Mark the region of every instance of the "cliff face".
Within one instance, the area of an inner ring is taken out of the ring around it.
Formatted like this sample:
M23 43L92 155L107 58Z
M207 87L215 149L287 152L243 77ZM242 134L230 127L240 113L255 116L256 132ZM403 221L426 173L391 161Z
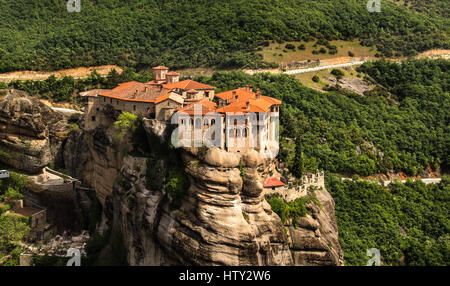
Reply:
M310 214L300 219L297 227L293 227L289 221L284 225L264 198L262 180L270 172L276 171L276 161L264 160L255 151L240 155L224 151L216 148L208 149L205 154L192 153L185 150L165 150L160 146L166 144L163 134L167 134L164 127L148 120L145 125L148 135L153 138L149 145L151 151L147 155L135 156L127 155L112 159L112 155L120 153L122 146L111 144L112 140L107 140L112 133L112 129L104 128L103 136L95 136L96 131L86 136L87 149L91 157L86 160L75 160L88 168L90 174L93 165L104 170L90 175L92 184L96 188L100 185L100 196L105 196L104 205L104 226L117 228L121 230L130 265L342 265L343 258L337 235L337 228L334 216L334 201L326 190L316 191L321 207L311 203L306 206ZM180 152L180 157L191 186L184 192L180 205L174 208L172 199L165 187L168 173L173 169L173 162L169 158L169 152ZM66 147L75 146L82 136L70 136ZM104 171L115 168L116 176L105 175Z

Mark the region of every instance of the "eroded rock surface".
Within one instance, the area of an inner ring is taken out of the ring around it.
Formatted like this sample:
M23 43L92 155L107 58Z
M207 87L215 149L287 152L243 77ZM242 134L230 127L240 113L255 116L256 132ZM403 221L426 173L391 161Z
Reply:
M62 143L67 132L67 124L62 115L54 111L36 98L28 96L24 91L8 90L3 98L0 99L0 161L17 169L30 173L37 173L41 171L43 167L55 162Z

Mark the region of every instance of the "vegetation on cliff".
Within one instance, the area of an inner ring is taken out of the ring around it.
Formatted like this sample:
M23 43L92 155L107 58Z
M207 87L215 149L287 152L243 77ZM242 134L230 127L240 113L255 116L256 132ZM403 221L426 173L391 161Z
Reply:
M436 185L432 184L426 185L419 181L409 181L404 184L399 182L391 184L388 188L384 188L377 184L362 180L344 181L338 176L331 175L327 177L327 187L336 202L335 212L339 230L339 240L344 252L344 256L346 265L365 265L369 259L366 255L367 248L380 248L383 265L403 265L414 266L437 265L450 265L450 177L444 176L440 184Z
M2 204L0 207L0 265L19 265L19 256L22 250L22 246L20 244L21 240L26 236L29 230L29 218L11 214L5 214L5 212L11 208L11 204ZM0 202L11 203L15 200L22 198L22 191L27 181L27 177L14 172L10 172L10 177L5 179L0 179Z
M117 0L83 1L80 13L67 13L66 1L40 0L9 0L0 2L0 72L28 69L40 69L53 70L72 67L111 64L140 68L162 64L177 68L201 66L240 67L268 67L256 52L258 48L274 41L281 43L285 41L309 41L314 39L327 40L339 39L348 40L359 38L363 45L376 47L382 56L401 55L408 56L427 49L449 47L448 31L449 21L444 12L449 10L438 1L428 2L425 9L424 1L414 1L411 10L387 1L382 2L382 13L369 13L366 8L366 1L352 0L335 1L283 0L237 0L225 1L213 0L191 1L170 0L166 1L144 0L121 1Z

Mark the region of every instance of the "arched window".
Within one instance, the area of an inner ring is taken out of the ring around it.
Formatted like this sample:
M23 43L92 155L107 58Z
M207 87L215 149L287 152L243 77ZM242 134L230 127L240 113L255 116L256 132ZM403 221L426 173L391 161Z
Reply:
M181 125L184 125L185 124L184 119L181 119Z
M211 125L215 125L215 119L212 119L211 121Z
M209 123L207 118L205 118L204 120L204 124L206 127Z
M248 128L245 128L244 131L244 137L247 138L248 136Z
M190 125L194 125L194 122L192 118L191 117L189 123L190 121Z
M248 119L245 120L245 124L247 127L248 123Z
M238 120L236 118L234 121L234 125L237 125L238 124Z
M234 129L230 129L229 131L229 135L230 139L232 137L234 137Z
M195 128L201 128L201 119L199 118L197 118L195 122Z
M236 136L237 138L241 137L241 130L240 129L236 129Z

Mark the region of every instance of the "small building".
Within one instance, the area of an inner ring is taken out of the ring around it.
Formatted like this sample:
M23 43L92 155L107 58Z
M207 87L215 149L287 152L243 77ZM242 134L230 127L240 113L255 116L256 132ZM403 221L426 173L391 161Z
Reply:
M38 241L43 240L46 234L54 235L56 232L56 228L51 224L47 222L47 211L48 210L34 207L23 206L23 200L19 200L14 203L14 208L13 206L12 213L20 216L29 217L30 219L30 231L27 237L28 241Z
M271 178L267 178L264 183L263 187L265 188L263 189L276 190L281 188L285 188L286 184L284 183L280 180L277 178L273 177Z

